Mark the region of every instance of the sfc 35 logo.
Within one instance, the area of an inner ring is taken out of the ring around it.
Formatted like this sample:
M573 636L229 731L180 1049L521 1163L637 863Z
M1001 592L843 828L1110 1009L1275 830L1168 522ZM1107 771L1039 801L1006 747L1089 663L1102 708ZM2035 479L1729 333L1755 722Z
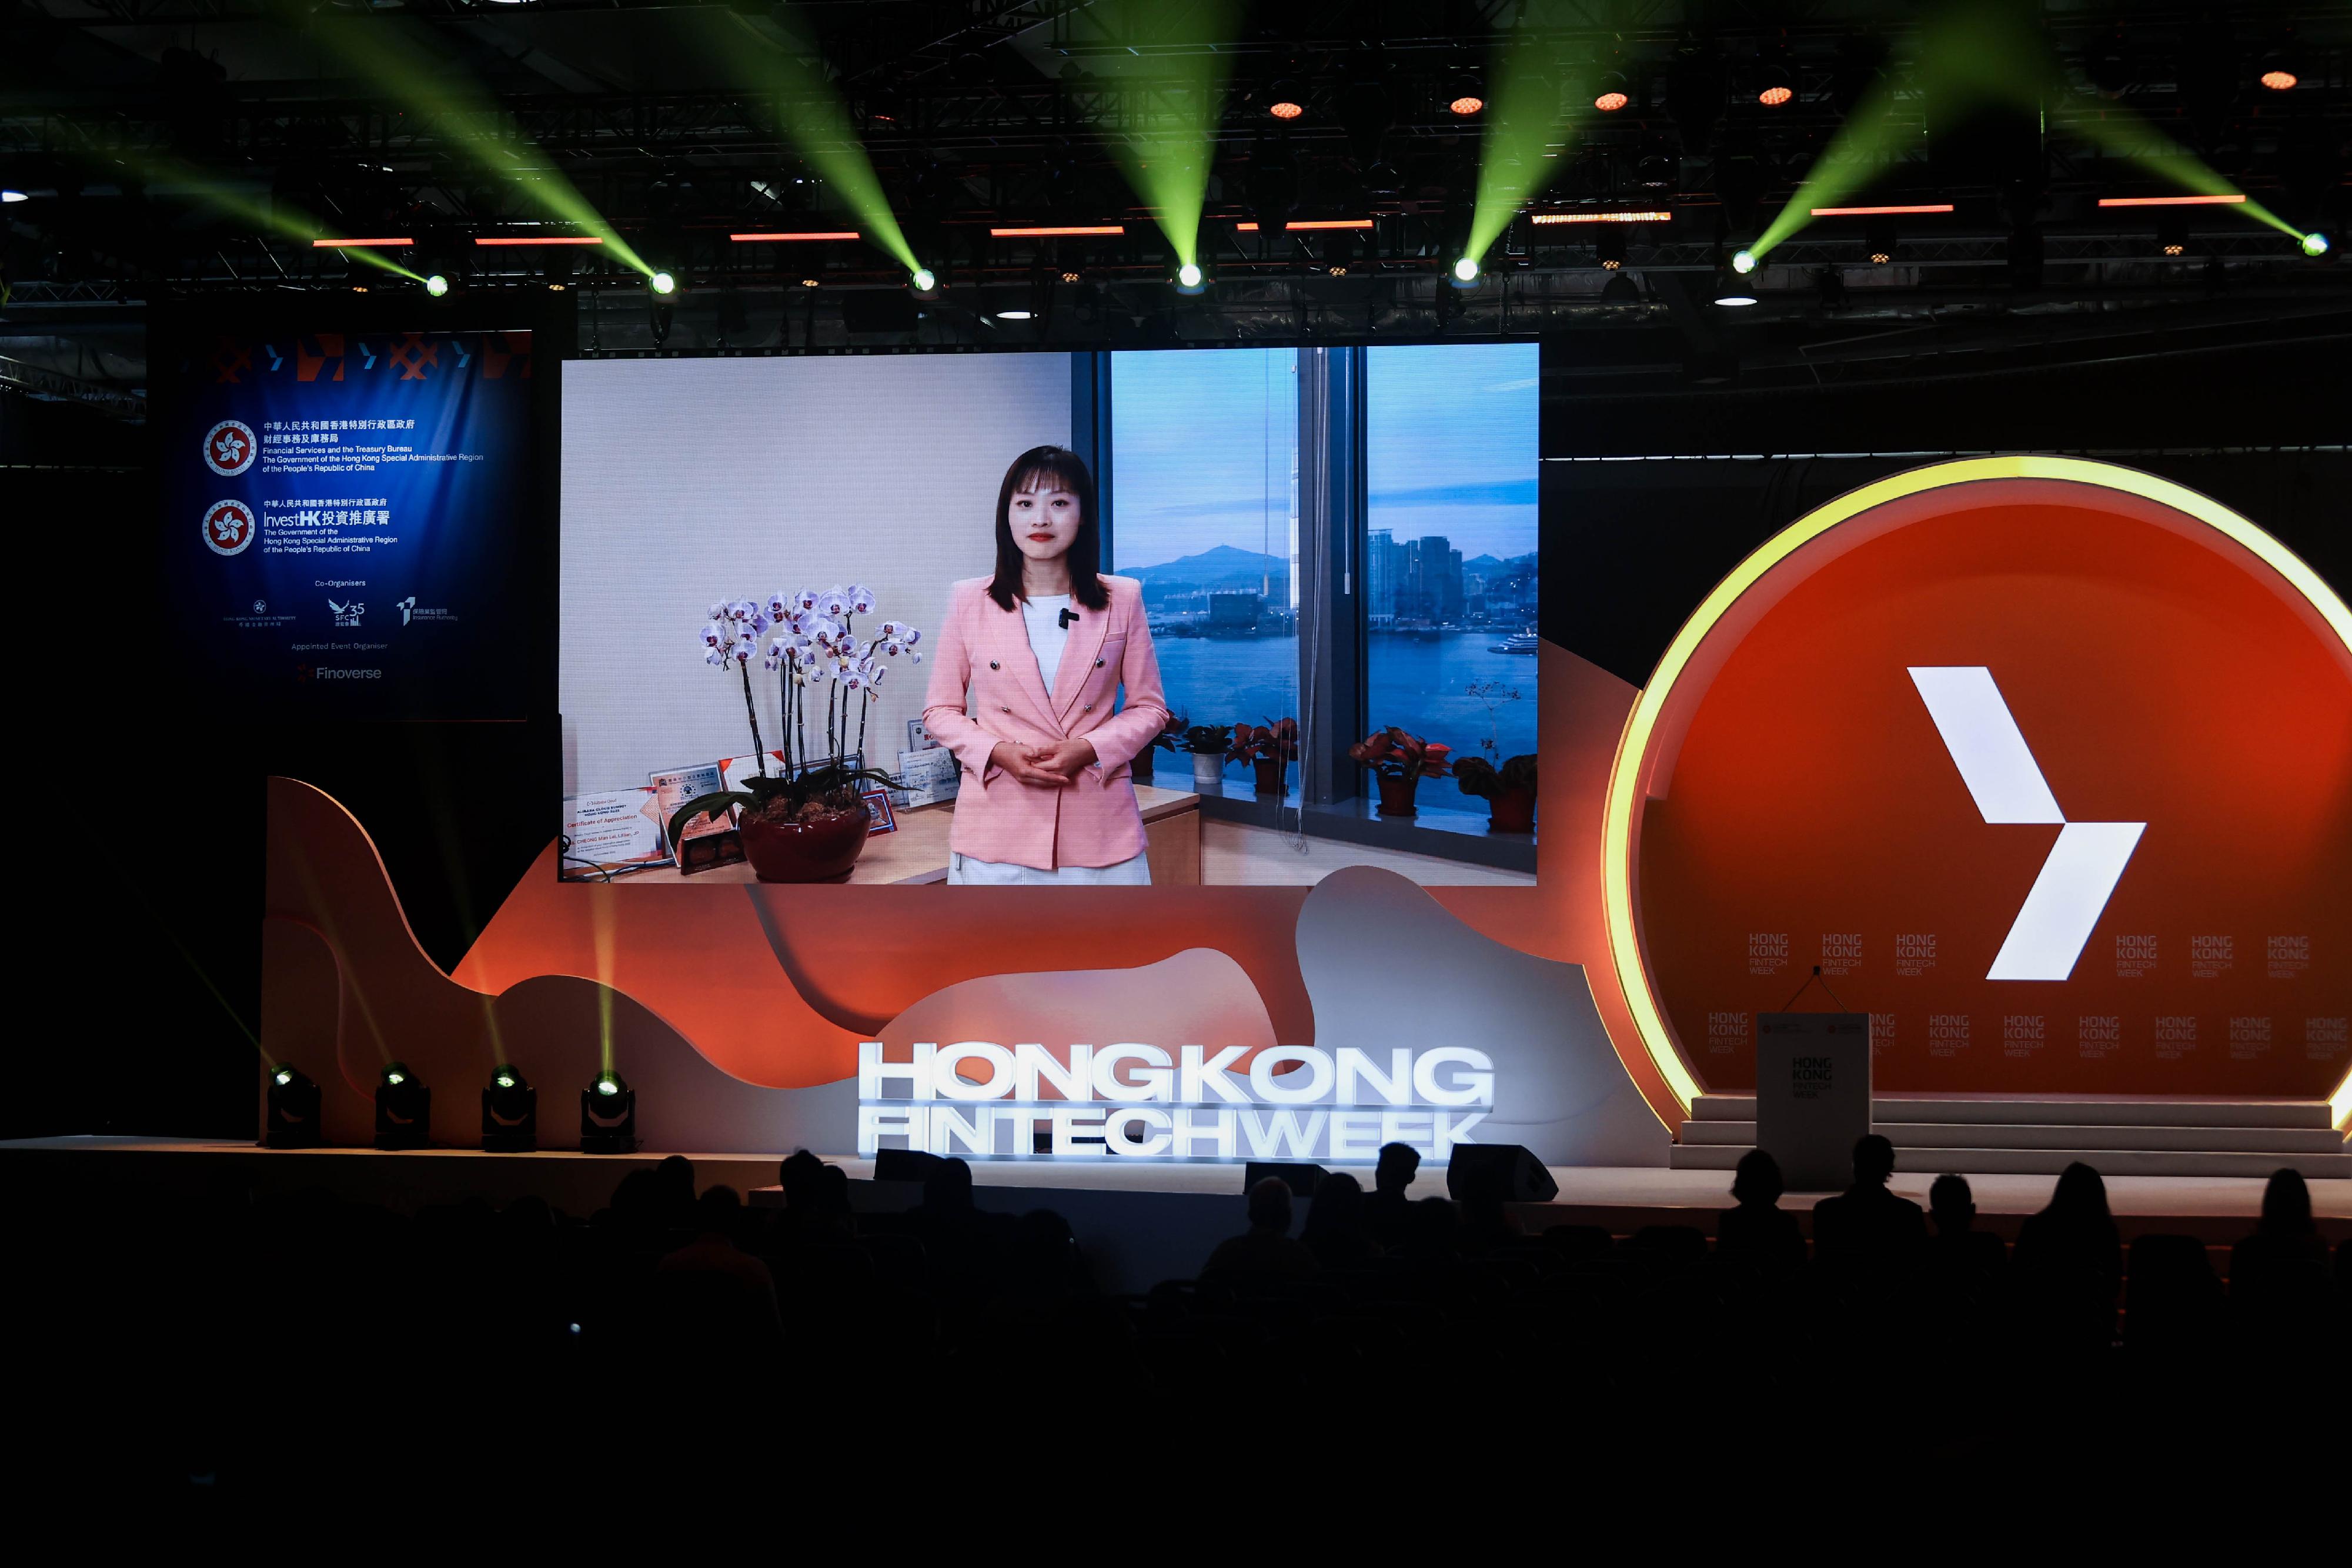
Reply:
M333 623L338 627L358 627L365 610L365 604L355 600L346 602L338 602L329 598L327 602L333 616Z
M234 557L250 547L258 531L258 524L253 510L243 502L232 498L215 502L205 512L202 521L202 532L205 544L215 554Z
M253 430L241 421L225 420L215 424L207 433L203 443L203 457L211 471L222 476L236 476L247 471L257 456L259 444Z

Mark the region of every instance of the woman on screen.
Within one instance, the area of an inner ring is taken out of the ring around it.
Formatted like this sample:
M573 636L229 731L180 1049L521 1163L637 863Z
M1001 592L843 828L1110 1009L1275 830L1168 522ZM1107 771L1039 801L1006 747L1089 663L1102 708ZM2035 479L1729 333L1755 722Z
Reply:
M955 753L962 774L950 837L950 883L974 885L1149 883L1145 832L1130 778L1130 760L1164 728L1169 716L1138 581L1101 574L1094 483L1083 461L1065 448L1046 444L1024 453L1007 470L996 506L994 574L954 583L928 692L924 722L929 734ZM1113 711L1122 685L1126 705Z

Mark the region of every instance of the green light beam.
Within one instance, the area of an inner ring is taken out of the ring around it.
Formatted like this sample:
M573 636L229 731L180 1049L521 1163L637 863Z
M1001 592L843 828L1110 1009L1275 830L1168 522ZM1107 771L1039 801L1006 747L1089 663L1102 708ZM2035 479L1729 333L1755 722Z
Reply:
M1895 126L1892 115L1895 95L1891 85L1883 81L1871 88L1815 160L1792 196L1748 249L1760 264L1770 250L1811 223L1811 208L1849 205L1849 199L1869 184L1909 137L1908 128Z
M866 238L898 260L911 276L925 266L907 241L839 94L824 75L814 45L799 44L782 52L773 68L776 115L782 132L818 175L841 193Z
M1141 5L1129 2L1095 7L1112 37L1139 39L1139 47L1149 47L1158 78L1170 85L1162 96L1138 89L1130 99L1134 126L1127 136L1107 141L1114 162L1163 233L1179 267L1199 267L1201 221L1220 120L1220 105L1232 67L1232 56L1217 46L1230 37L1240 9L1235 0L1208 0L1185 7Z
M1554 156L1569 117L1560 110L1560 89L1533 47L1505 43L1497 47L1489 74L1490 98L1466 255L1481 262L1520 209L1559 172L1563 161Z
M488 172L507 182L541 211L602 240L604 248L630 267L649 277L654 270L549 160L529 162L518 147L479 129L497 124L502 114L494 99L453 63L435 58L414 39L396 18L317 18L311 34L357 75L371 80L432 125L442 137L461 149ZM529 140L518 138L520 147L540 152Z
M111 154L135 172L151 194L169 199L184 199L216 210L259 231L273 233L310 250L315 238L331 237L321 222L289 202L257 200L226 182L226 175L191 166L164 155L126 152ZM370 267L423 284L422 276L372 249L338 252L347 258L355 256Z
M2156 126L2118 105L2078 128L2079 132L2112 155L2136 162L2188 193L2210 196L2244 194L2233 183ZM2243 213L2301 243L2305 235L2249 195L2242 203L2231 204Z

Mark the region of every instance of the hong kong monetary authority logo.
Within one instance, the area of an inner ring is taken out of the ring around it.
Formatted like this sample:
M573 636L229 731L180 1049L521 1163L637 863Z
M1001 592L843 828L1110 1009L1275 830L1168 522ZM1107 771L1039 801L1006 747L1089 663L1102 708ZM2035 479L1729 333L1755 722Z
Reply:
M207 432L203 444L203 457L207 465L216 476L234 477L243 474L251 466L258 452L258 441L251 428L240 421L226 420L215 424Z
M203 514L202 533L206 546L216 555L234 556L246 551L258 533L258 525L255 514L246 503L234 499L224 499L215 503Z

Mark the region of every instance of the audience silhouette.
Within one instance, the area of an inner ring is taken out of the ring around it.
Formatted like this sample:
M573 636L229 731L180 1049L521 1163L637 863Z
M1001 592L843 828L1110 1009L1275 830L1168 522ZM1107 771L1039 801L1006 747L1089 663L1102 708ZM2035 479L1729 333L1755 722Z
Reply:
M1717 1216L1716 1254L1764 1272L1778 1275L1794 1274L1805 1262L1805 1238L1796 1217L1777 1207L1785 1188L1780 1165L1769 1152L1755 1148L1742 1156L1736 1168L1731 1193L1738 1206Z
M2123 1273L2119 1233L2109 1211L2104 1181L2093 1166L2075 1161L2063 1171L2046 1207L2022 1222L2012 1261L2021 1320L2030 1340L2051 1351L2078 1353L2104 1348L2113 1340L2115 1308Z
M1391 1250L1405 1244L1409 1231L1407 1192L1417 1176L1421 1159L1418 1151L1409 1145L1392 1142L1379 1148L1375 1171L1375 1190L1364 1198L1365 1218L1378 1242Z
M1900 1283L1918 1263L1927 1240L1922 1213L1916 1204L1895 1195L1887 1186L1895 1163L1894 1146L1885 1136L1869 1134L1857 1141L1853 1151L1853 1182L1843 1193L1820 1200L1812 1210L1814 1255L1833 1283L1849 1290L1882 1291Z
M1319 1268L1314 1253L1289 1234L1293 1218L1293 1196L1287 1184L1278 1177L1265 1177L1250 1187L1245 1198L1248 1231L1218 1244L1202 1272L1203 1280L1248 1281L1297 1280L1313 1275Z
M1343 1172L1326 1174L1317 1185L1300 1239L1325 1269L1345 1269L1380 1256L1382 1249L1373 1235L1368 1214L1368 1201L1354 1176Z

